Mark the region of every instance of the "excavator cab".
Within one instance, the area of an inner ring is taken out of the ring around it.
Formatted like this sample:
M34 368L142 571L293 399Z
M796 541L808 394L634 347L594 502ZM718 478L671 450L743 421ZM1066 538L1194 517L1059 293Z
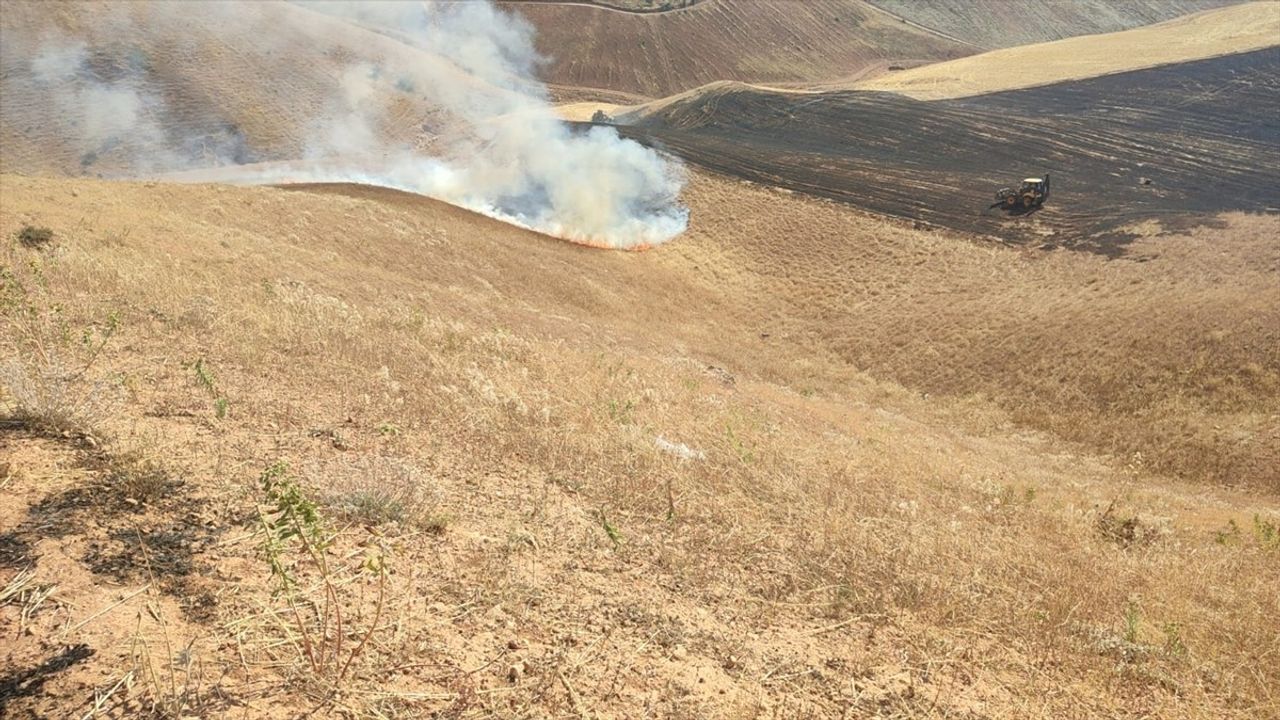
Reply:
M1010 188L1002 188L996 194L996 202L991 205L992 208L1001 207L1007 210L1018 210L1027 211L1033 208L1041 206L1047 200L1050 190L1050 179L1048 173L1042 178L1025 178L1017 191Z
M1047 174L1042 178L1028 178L1024 180L1020 189L1019 194L1026 198L1030 197L1038 204L1047 200L1049 193L1049 177Z

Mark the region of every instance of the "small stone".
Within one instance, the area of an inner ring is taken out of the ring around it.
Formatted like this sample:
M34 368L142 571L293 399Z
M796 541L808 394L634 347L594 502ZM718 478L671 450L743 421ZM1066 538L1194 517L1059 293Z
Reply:
M679 660L683 660L687 659L688 655L688 650L682 645L680 645L675 647L672 653L672 658Z
M522 645L521 641L517 638L511 638L507 643L507 648L513 650L519 649Z
M525 666L521 661L513 664L508 668L507 675L508 681L512 683L518 682L525 672Z

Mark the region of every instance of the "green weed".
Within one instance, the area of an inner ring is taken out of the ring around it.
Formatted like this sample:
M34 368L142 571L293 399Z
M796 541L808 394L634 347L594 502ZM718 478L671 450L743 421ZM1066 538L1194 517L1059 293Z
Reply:
M229 408L229 401L219 390L214 373L202 356L193 363L193 369L197 384L209 394L212 400L215 418L219 420L225 419Z
M1134 645L1138 644L1139 627L1141 620L1140 612L1136 604L1130 602L1126 608L1124 616L1124 624L1123 637L1126 642Z
M376 608L370 626L357 641L345 619L336 574L329 564L326 551L334 540L317 508L281 461L266 468L260 477L265 509L259 507L259 516L264 535L262 554L269 566L276 586L276 596L284 598L292 618L292 627L301 646L301 652L313 676L330 683L330 698L377 630L384 609L387 580L386 556L381 550L368 556L359 571L377 578ZM303 599L295 574L300 563L318 575L324 597L323 604Z
M624 543L624 539L620 530L610 522L604 509L601 509L600 514L601 523L604 530L609 539L615 548L620 548Z

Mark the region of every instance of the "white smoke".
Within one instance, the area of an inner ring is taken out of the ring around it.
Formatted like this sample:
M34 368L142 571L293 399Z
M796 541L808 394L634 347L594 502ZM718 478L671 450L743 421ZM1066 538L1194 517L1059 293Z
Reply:
M246 165L238 178L246 181L365 182L420 193L546 233L581 242L619 248L655 245L680 234L687 225L687 211L677 201L685 180L679 163L618 135L612 127L573 128L560 120L535 72L543 62L534 48L532 28L519 16L502 11L487 0L439 3L298 1L296 12L342 18L421 52L376 54L377 59L353 58L322 97L314 98L304 146L293 162L267 169ZM51 36L29 57L29 73L56 104L62 133L80 140L86 153L128 147L128 173L138 175L244 162L243 146L255 139L236 136L216 142L183 136L182 123L165 122L172 114L148 84L149 74L123 72L108 80L90 71L90 54L82 42ZM306 62L306 56L270 28L271 3L198 3L206 10L216 4L218 39L231 49ZM386 137L387 101L397 91L416 94L450 120L451 133L421 138L416 147ZM150 12L116 12L114 31L133 36L173 33L173 43L185 43L183 3L160 3ZM324 52L331 19L288 29L306 38L307 52ZM290 62L262 63L263 83L289 83ZM263 52L263 35L276 34L274 48Z
M168 137L156 120L164 101L139 85L136 79L127 76L112 80L101 80L91 76L88 48L83 41L56 36L43 44L39 53L31 59L30 68L35 83L51 106L51 116L57 136L73 141L87 165L99 151L127 143L129 154L136 158L135 164L137 172L148 172L173 166L177 161L170 151Z

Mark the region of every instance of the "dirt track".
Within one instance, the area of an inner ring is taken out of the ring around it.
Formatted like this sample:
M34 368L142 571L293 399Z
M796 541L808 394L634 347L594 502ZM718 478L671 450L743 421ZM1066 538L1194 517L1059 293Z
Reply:
M631 137L662 146L699 165L731 175L843 201L877 212L1027 244L1046 243L1119 254L1130 235L1123 228L1148 218L1172 221L1228 210L1280 211L1280 125L1274 117L1280 94L1280 47L1266 50L1076 82L956 100L923 102L888 93L847 92L797 97L733 85L674 103L622 130ZM1054 175L1050 204L1027 217L1011 218L987 207L996 188L1045 171Z

